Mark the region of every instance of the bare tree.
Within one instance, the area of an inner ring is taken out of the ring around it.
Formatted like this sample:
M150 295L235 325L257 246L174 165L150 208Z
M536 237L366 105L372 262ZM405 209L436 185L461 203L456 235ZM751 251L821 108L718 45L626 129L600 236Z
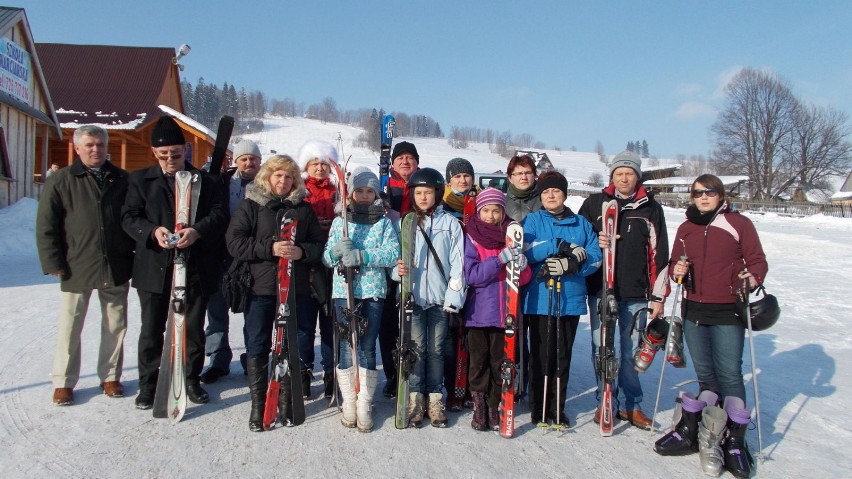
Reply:
M590 175L588 179L589 186L600 187L605 186L604 181L604 177L600 172L595 172Z
M789 145L794 129L798 101L784 81L770 73L744 67L725 88L728 103L710 130L715 136L715 157L723 174L747 174L751 179L752 197L765 198L771 196L779 181L778 174L784 165L785 157L784 146Z
M796 111L794 132L789 150L790 151L789 180L779 187L774 196L780 195L787 186L798 181L798 189L820 188L830 176L847 174L852 156L852 144L845 140L849 133L846 124L849 116L845 113L830 108L823 108L812 105L808 106L803 105Z
M604 164L607 164L607 160L605 154L604 147L601 141L599 140L598 140L595 145L595 151L598 155L599 161Z

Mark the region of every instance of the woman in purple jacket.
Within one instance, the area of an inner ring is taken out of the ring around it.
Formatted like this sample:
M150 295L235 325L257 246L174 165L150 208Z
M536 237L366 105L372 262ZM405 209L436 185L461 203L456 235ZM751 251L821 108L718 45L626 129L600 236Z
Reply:
M500 364L504 356L504 336L503 323L505 303L504 283L506 279L505 265L514 257L518 258L522 271L520 280L522 285L528 283L532 275L523 252L505 246L506 229L512 220L505 213L506 198L504 193L493 187L482 191L476 198L476 214L471 217L466 228L464 255L464 270L469 289L464 309L470 358L469 371L469 383L474 402L474 413L471 425L474 430L499 430L499 417L498 410L501 389Z

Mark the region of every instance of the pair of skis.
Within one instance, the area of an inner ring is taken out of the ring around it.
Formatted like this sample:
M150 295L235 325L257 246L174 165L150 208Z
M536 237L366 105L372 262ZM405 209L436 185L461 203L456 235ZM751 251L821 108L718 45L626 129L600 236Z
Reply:
M391 162L391 149L395 126L395 120L393 116L388 114L383 117L381 125L380 142L380 154L379 169L380 191L386 195L388 194L388 187Z
M417 360L417 356L411 330L413 317L414 299L412 289L411 271L414 255L413 249L417 230L417 214L409 213L402 219L400 228L401 258L407 273L401 277L399 303L399 333L397 347L394 353L397 369L397 399L395 415L395 428L404 429L409 426L408 406L409 396L409 380L413 367Z
M291 289L293 260L281 257L278 261L278 304L273 333L273 348L269 366L269 379L262 426L266 430L272 430L277 422L285 426L295 426L303 423L305 419L305 411L300 370L301 363L297 344L298 324L296 318L296 308L295 295ZM295 210L289 209L281 217L278 241L291 241L295 238L298 224Z
M504 338L504 356L500 366L501 390L501 399L499 407L500 415L500 433L503 438L513 438L515 422L515 393L517 378L517 369L516 352L517 338L523 328L519 308L519 296L521 269L518 259L514 259L506 264L505 295ZM523 244L523 227L518 223L513 221L508 225L506 233L506 247L521 249Z
M618 359L615 354L614 337L619 308L615 295L615 278L616 240L618 220L618 205L615 199L602 204L602 234L609 239L609 246L603 250L603 290L599 305L599 315L601 323L600 336L600 345L595 364L595 371L602 384L599 407L600 415L600 435L607 437L612 435L614 422L612 397L614 381L616 380L619 366Z

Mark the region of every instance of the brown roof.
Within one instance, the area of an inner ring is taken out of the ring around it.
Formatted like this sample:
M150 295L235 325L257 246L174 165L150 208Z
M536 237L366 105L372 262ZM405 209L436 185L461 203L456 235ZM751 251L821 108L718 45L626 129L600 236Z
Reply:
M97 123L109 128L136 130L155 120L161 115L157 100L163 89L175 52L170 48L36 43L36 47L59 120L64 125L75 122L80 124Z

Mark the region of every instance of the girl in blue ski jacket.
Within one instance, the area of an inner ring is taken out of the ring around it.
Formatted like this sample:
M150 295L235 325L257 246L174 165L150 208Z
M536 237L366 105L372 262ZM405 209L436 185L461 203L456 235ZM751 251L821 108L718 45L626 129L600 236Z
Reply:
M585 277L596 271L601 266L602 256L597 237L590 223L564 205L567 194L567 180L557 172L545 172L538 180L542 209L526 216L523 222L525 253L536 277L525 289L523 297L523 312L530 327L530 400L532 421L537 423L552 421L567 427L568 423L563 411L566 395L573 344L580 316L587 313ZM545 376L549 382L545 391Z
M500 367L504 357L506 305L506 264L517 258L521 270L520 286L527 284L532 275L523 252L506 246L506 231L512 220L505 213L506 196L503 192L494 188L486 188L476 198L476 214L469 219L466 229L464 270L469 289L464 311L468 350L470 354L469 375L469 384L474 403L474 414L470 427L480 431L500 429L498 409L502 384Z
M395 265L399 255L398 235L391 221L386 217L384 205L379 196L379 182L376 174L364 167L354 169L349 179L349 203L346 211L340 213L347 215L347 237L343 238L343 219L339 216L333 220L323 257L324 264L331 268L340 266L358 268L351 285L355 302L352 306L357 314L366 320L366 327L358 341L358 371L354 369L349 335L342 335L340 339L340 360L336 371L343 401L341 423L347 427L356 427L363 432L372 431L373 423L371 409L378 378L376 367L376 343L381 323L381 317L387 290L386 268ZM349 326L349 318L343 311L349 307L347 287L344 275L334 274L332 296L338 323ZM356 385L359 391L356 396Z
M414 173L409 180L413 212L417 226L412 240L413 260L410 272L406 269L401 259L398 263L397 276L411 275L414 304L411 333L417 358L410 376L409 424L414 427L422 427L424 414L425 394L428 394L428 414L433 427L446 427L447 422L442 399L446 337L449 324L449 314L458 313L465 302L466 286L463 271L463 234L461 223L440 206L440 196L444 190L444 179L441 173L431 168L423 168Z

